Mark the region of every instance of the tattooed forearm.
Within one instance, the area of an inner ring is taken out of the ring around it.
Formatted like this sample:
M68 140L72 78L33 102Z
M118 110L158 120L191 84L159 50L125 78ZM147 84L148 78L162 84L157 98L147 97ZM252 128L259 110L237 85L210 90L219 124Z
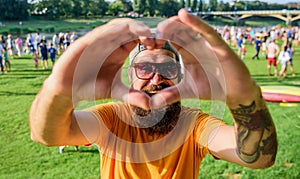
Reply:
M231 109L232 114L237 128L237 153L244 162L251 163L255 162L259 158L260 154L270 154L275 156L277 147L277 144L275 130L272 120L271 116L266 106L264 104L259 110L254 100L250 105L246 106L247 105L239 105L240 107L236 109Z

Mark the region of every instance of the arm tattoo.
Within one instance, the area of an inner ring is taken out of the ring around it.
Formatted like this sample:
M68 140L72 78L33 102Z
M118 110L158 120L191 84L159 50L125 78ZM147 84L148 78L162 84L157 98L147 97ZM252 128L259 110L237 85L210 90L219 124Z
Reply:
M265 155L269 154L275 156L277 148L277 144L275 130L270 113L265 105L263 105L264 107L258 110L254 100L250 105L246 106L246 105L239 104L240 107L236 109L230 109L236 124L237 130L237 154L244 162L248 163L252 163L256 161L259 157L261 153Z

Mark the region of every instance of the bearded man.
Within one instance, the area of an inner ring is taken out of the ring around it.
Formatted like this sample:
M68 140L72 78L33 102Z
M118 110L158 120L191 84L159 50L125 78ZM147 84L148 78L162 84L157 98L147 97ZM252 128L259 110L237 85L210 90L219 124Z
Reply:
M274 163L277 150L277 141L275 127L258 85L252 79L246 66L222 39L214 29L196 17L189 14L183 8L178 15L158 24L156 34L151 33L151 29L140 22L130 19L116 19L95 29L69 46L56 65L52 73L44 83L42 88L31 106L30 119L31 136L34 141L50 146L96 144L101 154L101 178L198 178L201 161L208 153L215 158L232 162L251 168L264 168L269 167ZM235 125L231 126L226 124L216 117L205 113L199 109L182 106L180 102L182 98L188 98L223 101L230 109ZM95 100L108 98L122 100L122 102L113 102L96 105L84 110L75 110L78 103L85 100ZM122 80L122 69L128 56L129 60L128 74L130 81L130 86L126 86Z

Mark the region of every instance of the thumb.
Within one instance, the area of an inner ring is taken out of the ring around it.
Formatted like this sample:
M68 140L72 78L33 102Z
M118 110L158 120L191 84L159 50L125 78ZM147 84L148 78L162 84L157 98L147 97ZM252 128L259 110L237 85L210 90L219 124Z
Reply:
M129 88L121 82L119 84L119 81L117 85L116 82L113 86L111 93L111 97L114 99L120 100L135 106L140 107L144 109L149 110L150 108L149 102L150 100L150 96L149 96L145 93L142 91Z
M192 86L187 86L191 84L187 84L183 82L182 82L177 85L167 88L152 96L149 103L150 107L156 109L154 108L159 108L165 106L169 104L172 104L179 101L183 99L190 98L199 98L197 88Z

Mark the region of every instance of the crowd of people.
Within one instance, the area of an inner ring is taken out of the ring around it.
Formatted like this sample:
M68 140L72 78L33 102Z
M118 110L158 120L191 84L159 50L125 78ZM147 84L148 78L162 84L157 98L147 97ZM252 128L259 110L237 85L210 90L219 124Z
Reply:
M297 26L286 28L275 26L268 28L270 29L264 28L259 29L248 27L223 26L225 27L215 27L215 28L225 41L232 47L237 47L237 53L242 60L244 60L250 44L254 46L255 54L251 55L252 59L260 60L260 57L267 59L267 70L269 76L275 76L279 78L283 77L287 77L287 68L288 66L292 76L296 75L294 71L292 60L295 52L293 46L294 45L299 45L300 41L300 28ZM10 58L17 56L21 56L25 54L32 54L35 68L39 69L39 59L43 70L49 68L48 59L50 58L52 66L54 66L57 55L65 51L68 46L78 38L78 37L75 31L71 33L67 31L64 33L56 33L49 37L42 35L38 32L32 34L28 34L26 38L22 39L19 35L14 40L12 34L8 34L6 38L0 35L0 65L2 74L11 70L11 65ZM272 66L274 69L274 74L271 73ZM280 51L285 51L288 53L280 53ZM280 63L281 68L279 71L278 67ZM280 43L282 47L278 47Z
M31 55L34 63L35 69L39 69L39 60L41 60L42 69L49 69L48 59L52 60L51 61L52 67L54 66L57 55L63 53L71 43L75 41L78 37L76 32L72 32L72 34L68 31L64 33L61 32L53 34L53 36L48 38L44 35L42 35L38 32L33 34L31 33L27 34L27 38L22 39L21 35L14 38L12 34L6 35L8 36L0 35L0 65L2 74L11 71L11 66L10 59L16 57L20 57L26 54Z
M300 28L297 26L285 28L277 26L274 26L268 29L264 28L263 29L247 28L243 28L231 27L225 26L225 27L217 29L218 33L222 36L225 41L232 46L237 48L237 52L241 59L244 61L247 50L246 46L253 45L255 52L251 57L252 60L258 60L262 57L267 60L267 68L269 76L275 76L279 78L283 78L287 77L287 68L288 66L293 77L296 75L294 71L292 60L295 52L293 45L298 46L300 41ZM274 67L274 74L271 73L271 68ZM279 63L281 67L279 71L278 67Z

